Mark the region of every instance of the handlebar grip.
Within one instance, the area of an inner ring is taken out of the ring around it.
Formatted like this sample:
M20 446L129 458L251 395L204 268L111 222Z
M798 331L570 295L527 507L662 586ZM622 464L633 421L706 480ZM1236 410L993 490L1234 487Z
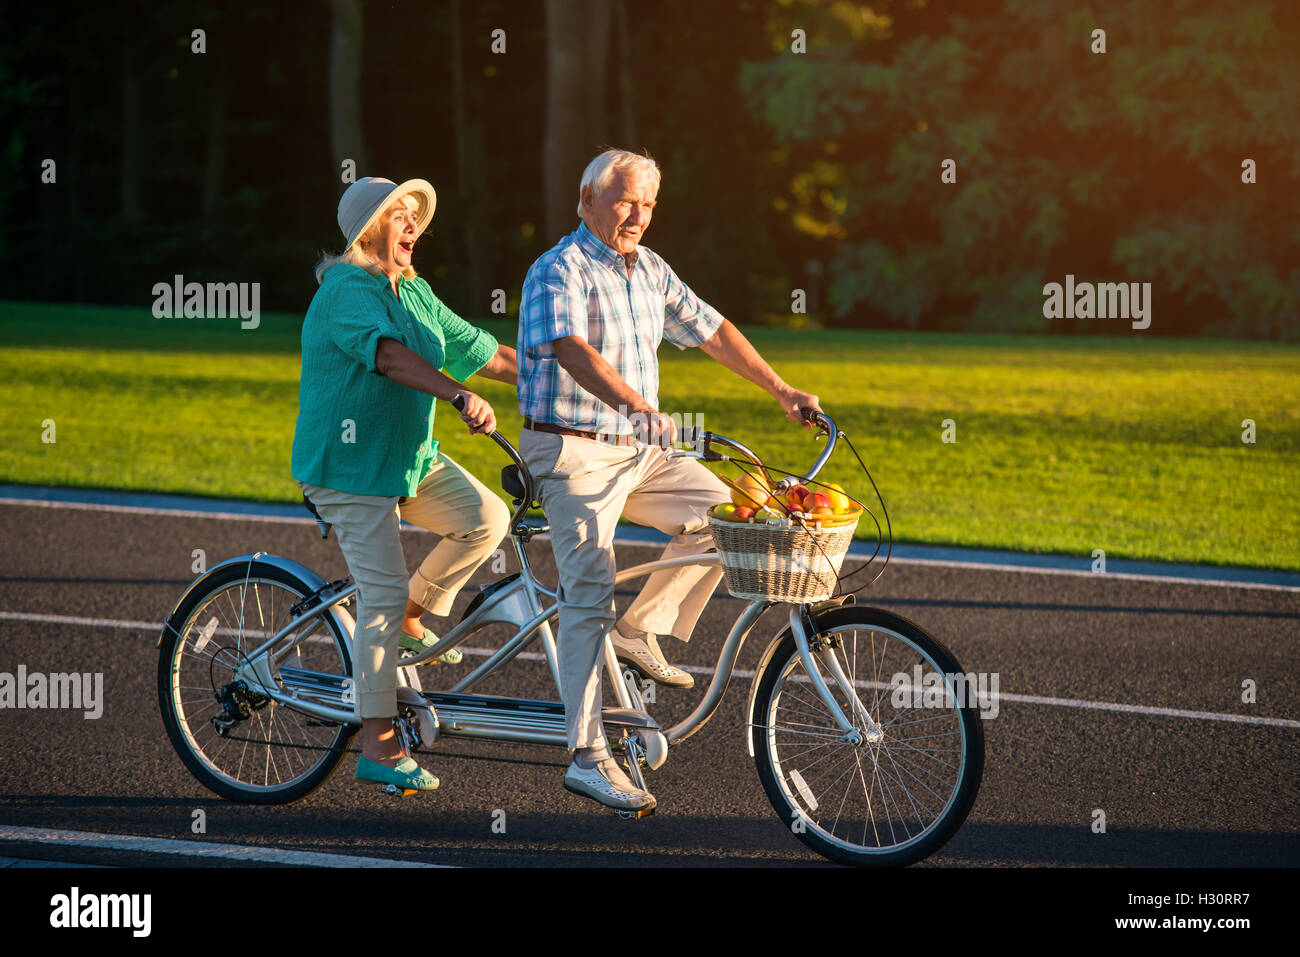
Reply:
M454 408L463 413L465 410L467 402L463 393L457 393L450 401Z
M808 422L812 422L815 424L817 421L817 416L821 414L816 409L805 408L801 407L799 411L803 419Z

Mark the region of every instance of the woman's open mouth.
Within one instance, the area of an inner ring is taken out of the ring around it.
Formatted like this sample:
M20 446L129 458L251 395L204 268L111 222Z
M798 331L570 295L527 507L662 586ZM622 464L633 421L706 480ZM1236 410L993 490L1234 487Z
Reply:
M398 242L398 248L408 255L410 255L413 251L413 242L408 241Z

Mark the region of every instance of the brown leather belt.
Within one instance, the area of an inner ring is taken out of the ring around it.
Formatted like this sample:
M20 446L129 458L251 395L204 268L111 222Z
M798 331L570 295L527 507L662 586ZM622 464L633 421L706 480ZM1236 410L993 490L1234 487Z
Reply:
M609 434L602 435L595 433L572 429L550 423L536 422L525 416L524 427L534 431L579 437L607 444L626 445L632 445L636 443L633 435Z

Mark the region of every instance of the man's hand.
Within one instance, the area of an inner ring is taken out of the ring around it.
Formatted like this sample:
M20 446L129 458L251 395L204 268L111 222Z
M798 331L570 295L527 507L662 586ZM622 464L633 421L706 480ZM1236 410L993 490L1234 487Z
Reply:
M462 389L457 393L465 398L465 408L460 417L468 426L472 434L484 434L493 432L496 428L496 420L494 412L489 403L481 397L471 391Z
M638 441L648 445L656 445L663 448L671 448L676 438L676 426L671 417L646 406L632 413L629 418L634 434Z
M808 430L814 428L814 424L803 418L800 409L810 409L822 412L817 395L800 391L787 387L777 394L777 398L786 414L787 418L801 425Z

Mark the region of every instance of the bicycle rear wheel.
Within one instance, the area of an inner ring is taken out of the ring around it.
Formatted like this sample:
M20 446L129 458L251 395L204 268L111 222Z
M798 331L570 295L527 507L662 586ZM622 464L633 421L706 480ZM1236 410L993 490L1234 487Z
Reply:
M859 866L902 866L918 861L941 847L958 829L972 807L982 776L984 755L983 732L974 702L965 695L932 695L928 701L892 692L891 677L902 672L911 681L919 664L923 674L961 675L960 664L943 646L914 623L879 609L847 605L818 614L816 638L831 641L831 649L861 702L884 733L877 742L850 743L811 683L789 629L777 637L759 677L750 734L759 777L774 808L801 841L823 856L840 863ZM866 739L867 725L822 661L817 666L840 707Z
M235 670L250 652L294 618L290 610L316 589L308 582L280 564L255 559L216 567L187 596L165 625L159 662L158 685L161 712L170 740L188 769L209 789L228 799L263 804L288 803L320 786L335 769L356 726L324 721L260 695L235 681ZM345 632L328 612L308 622L277 647L272 672L286 666L350 679L351 664Z

